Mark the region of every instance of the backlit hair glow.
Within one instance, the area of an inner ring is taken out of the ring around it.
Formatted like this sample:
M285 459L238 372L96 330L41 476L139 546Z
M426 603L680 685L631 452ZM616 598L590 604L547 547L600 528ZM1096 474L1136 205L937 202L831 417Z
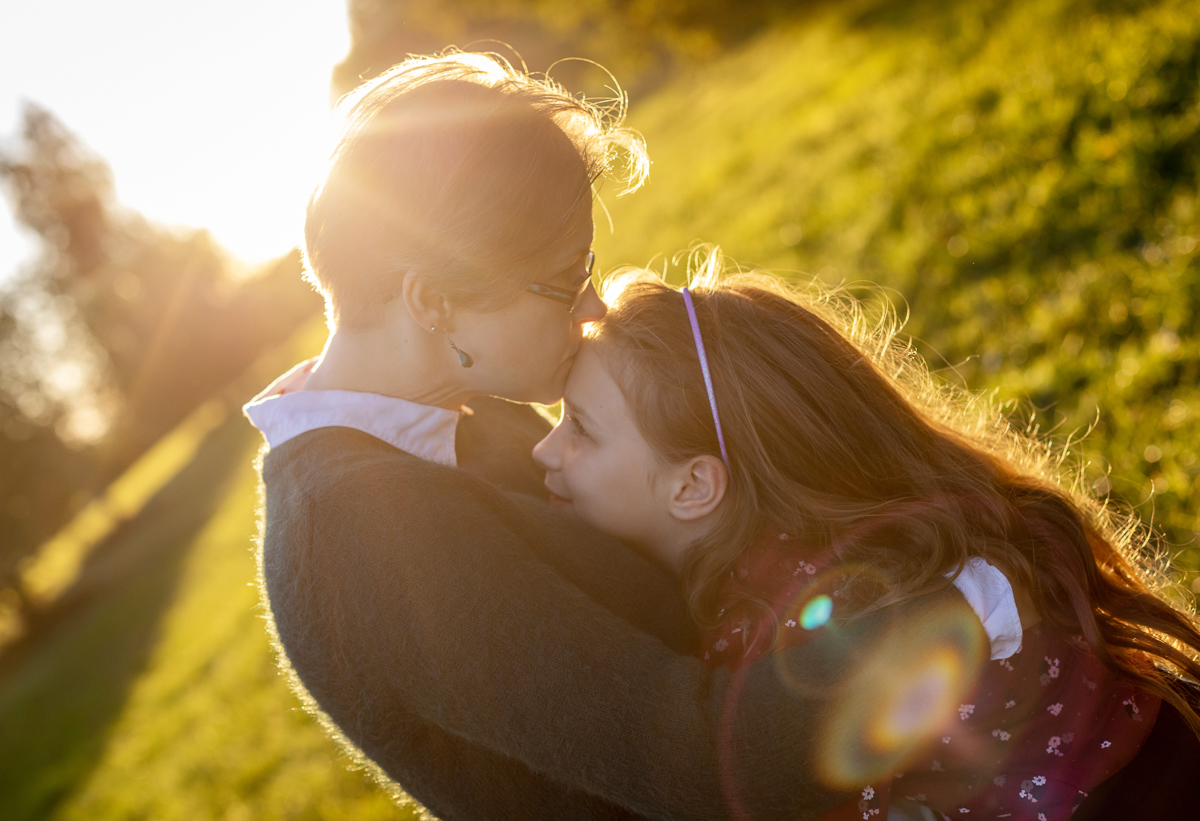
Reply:
M985 398L933 379L915 350L897 339L901 323L886 309L873 321L862 303L841 291L794 284L759 273L725 273L720 254L702 249L691 260L690 286L703 335L732 469L713 532L688 554L682 576L691 611L703 625L717 622L718 594L743 550L763 532L792 534L791 544L830 550L841 567L869 567L841 615L866 612L946 588L969 557L981 557L1002 569L1015 586L1028 592L1047 626L1063 635L1082 635L1102 662L1117 675L1172 703L1198 729L1197 714L1167 682L1173 673L1200 680L1200 634L1194 612L1167 603L1168 578L1149 529L1091 496L1066 468L1066 452L1020 432ZM697 356L678 293L650 270L629 270L605 284L608 315L589 329L589 340L622 389L635 423L658 457L669 465L720 451ZM774 611L747 591L746 603Z
M307 276L324 293L330 326L368 327L379 319L383 306L397 295L405 275L426 276L442 294L456 304L487 309L502 307L534 279L536 266L570 230L590 220L594 185L601 177L619 177L626 193L642 185L650 166L640 136L620 126L625 110L624 96L599 104L575 97L549 79L519 71L498 55L449 51L440 55L410 58L347 95L337 107L342 129L323 181L311 197L306 214L304 252Z

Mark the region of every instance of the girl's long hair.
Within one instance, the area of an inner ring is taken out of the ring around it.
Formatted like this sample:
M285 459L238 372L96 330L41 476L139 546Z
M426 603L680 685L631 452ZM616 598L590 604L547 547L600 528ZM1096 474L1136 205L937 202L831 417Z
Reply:
M1196 616L1162 598L1170 583L1150 531L1129 514L1117 514L1066 477L1062 452L1013 430L996 408L979 396L935 382L912 347L897 342L898 323L888 316L869 322L861 303L835 291L801 290L773 276L723 272L718 251L696 257L691 283L732 470L714 531L686 557L683 582L693 616L703 625L715 623L721 589L744 548L766 529L791 534L798 544L832 551L841 565L871 568L870 611L945 588L969 557L981 557L1001 568L1017 588L1027 590L1047 627L1064 635L1081 635L1110 671L1173 704L1200 735L1200 717L1172 681L1179 676L1200 680L1200 633ZM683 297L648 270L620 273L604 287L609 313L588 334L623 391L640 432L666 464L720 451Z

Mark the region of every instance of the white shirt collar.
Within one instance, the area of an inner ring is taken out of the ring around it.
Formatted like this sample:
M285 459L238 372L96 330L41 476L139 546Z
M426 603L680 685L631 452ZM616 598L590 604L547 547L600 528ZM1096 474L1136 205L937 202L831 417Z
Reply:
M980 557L971 557L953 582L979 617L989 639L992 660L1006 659L1018 652L1022 646L1023 632L1013 590L1006 576L997 568Z
M304 385L317 360L313 358L296 366L280 377L243 407L244 414L264 436L271 449L303 433L323 427L346 427L362 431L414 456L452 466L456 465L455 436L459 412L372 393L337 390L303 390Z

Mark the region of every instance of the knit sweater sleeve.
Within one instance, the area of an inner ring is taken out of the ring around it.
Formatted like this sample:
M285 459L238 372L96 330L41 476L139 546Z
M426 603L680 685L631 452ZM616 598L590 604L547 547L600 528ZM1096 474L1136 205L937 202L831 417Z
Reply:
M520 762L532 771L650 818L728 819L737 807L755 817L815 817L845 798L819 786L815 777L819 719L862 652L876 642L892 640L887 628L907 621L891 612L864 619L732 675L677 652L587 594L536 554L539 539L564 539L563 521L530 508L516 508L505 494L460 472L361 446L362 434L327 435L317 431L268 456L265 574L271 605L290 658L300 646L325 643L308 669L343 666L360 689L360 710L338 722L352 739L379 732L378 718L390 703L465 741ZM599 550L600 537L581 527L574 534L579 551ZM909 638L910 652L921 652L920 638ZM799 674L807 686L794 687Z
M543 483L545 472L535 464L532 455L533 448L551 429L550 423L531 407L491 397L479 397L470 401L471 413L462 417L457 425L455 448L459 468L509 491L528 494L543 499L548 496Z
M518 532L535 527L524 540L534 555L604 607L681 653L692 654L698 649L698 633L687 612L676 579L618 541L604 538L590 529L581 527L575 517L545 508L544 471L532 461L532 447L550 431L550 423L530 407L488 397L472 400L473 413L460 420L455 441L459 468L507 492L509 509L502 512L506 521Z

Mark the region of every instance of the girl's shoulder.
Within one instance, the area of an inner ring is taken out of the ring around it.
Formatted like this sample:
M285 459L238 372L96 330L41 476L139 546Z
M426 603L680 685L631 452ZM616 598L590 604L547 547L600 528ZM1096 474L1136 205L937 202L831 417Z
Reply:
M828 574L833 563L830 555L808 548L786 533L769 532L761 535L746 549L728 575L719 595L718 624L704 632L701 655L709 665L738 669L771 650L779 638L790 646L804 643L808 633L828 621L832 611L832 597L838 593ZM828 587L829 595L821 592Z
M761 598L772 600L791 593L799 587L807 586L815 575L832 564L832 556L825 552L812 549L788 534L772 532L760 535L743 553L738 562L730 572L730 578L726 585L726 591L736 594L739 588L757 593Z

